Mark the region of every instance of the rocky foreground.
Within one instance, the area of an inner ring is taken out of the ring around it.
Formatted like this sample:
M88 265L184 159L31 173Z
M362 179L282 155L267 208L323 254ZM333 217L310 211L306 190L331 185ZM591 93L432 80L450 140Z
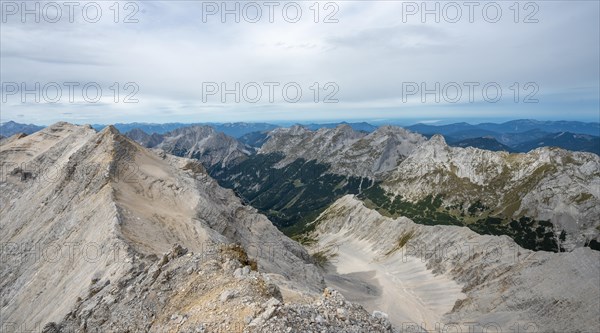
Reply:
M278 286L265 274L253 270L248 258L241 246L231 245L221 245L213 253L195 254L177 246L159 258L139 258L135 267L117 281L100 279L91 282L87 296L77 300L73 310L60 321L47 323L43 328L44 333L74 332L301 332L393 332L390 322L382 315L371 315L358 305L348 302L335 290L325 289L322 295L306 295L294 302L286 302Z

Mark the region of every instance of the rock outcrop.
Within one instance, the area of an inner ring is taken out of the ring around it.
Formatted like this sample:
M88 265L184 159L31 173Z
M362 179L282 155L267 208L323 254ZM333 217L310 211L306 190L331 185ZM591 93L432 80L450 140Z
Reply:
M116 281L101 279L92 281L88 294L78 300L73 310L57 322L46 323L43 328L44 332L238 332L286 332L295 331L320 332L324 331L333 332L392 332L391 324L386 319L372 316L359 306L348 302L336 291L326 289L322 296L314 294L307 295L299 302L287 303L278 286L272 282L268 274L260 273L248 265L249 260L242 247L234 245L219 245L210 253L192 253L179 246L159 257L135 257L135 265L122 277Z
M0 135L0 145L7 144L20 139L27 136L27 134L23 133L18 133L9 137L5 137Z
M141 129L135 128L125 133L125 135L134 141L145 147L149 148L154 147L159 144L164 140L164 135L156 133L148 134Z

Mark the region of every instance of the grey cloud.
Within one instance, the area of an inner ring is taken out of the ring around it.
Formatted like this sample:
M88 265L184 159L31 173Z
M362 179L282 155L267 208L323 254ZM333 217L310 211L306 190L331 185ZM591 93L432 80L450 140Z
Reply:
M110 103L84 104L2 104L3 119L25 115L30 122L53 122L68 116L83 116L96 122L144 119L151 121L170 118L191 121L201 117L216 121L285 119L294 120L341 117L350 119L387 118L407 113L438 118L451 108L453 114L473 115L476 111L473 105L419 105L408 107L400 102L402 82L497 81L507 87L514 82L536 81L540 87L540 95L551 103L528 106L507 104L501 106L477 105L481 114L500 116L537 117L565 115L564 105L573 107L569 114L597 116L599 59L598 2L572 4L561 2L540 2L540 22L536 24L515 24L510 20L495 24L399 24L398 2L340 2L339 24L315 24L306 9L307 20L297 23L221 24L218 19L206 24L201 22L201 2L140 2L139 23L128 25L103 21L96 25L78 23L27 25L11 22L0 28L2 81L76 82L98 82L106 89L114 82L136 82L140 87L138 104L128 105ZM276 103L241 104L220 104L216 98L209 103L201 103L203 81L226 82L300 82L304 89L303 99L297 104L284 103L279 97ZM313 103L310 87L314 83L336 82L340 87L337 104Z
M395 25L393 26L364 29L352 34L333 37L329 39L330 43L336 46L359 49L370 48L381 48L390 49L398 51L403 50L430 49L444 49L452 46L450 36L442 28L438 27L422 25L418 26L410 25Z

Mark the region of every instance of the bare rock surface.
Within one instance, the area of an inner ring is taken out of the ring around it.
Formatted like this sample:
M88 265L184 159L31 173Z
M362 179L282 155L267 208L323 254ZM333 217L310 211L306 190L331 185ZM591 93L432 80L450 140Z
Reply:
M211 254L198 254L174 249L160 257L137 257L131 270L115 283L107 283L100 279L90 287L90 293L77 302L73 310L60 321L47 323L44 327L45 332L289 332L392 332L391 325L386 319L370 315L362 307L348 302L337 291L328 289L320 296L315 294L308 296L305 303L286 303L277 285L273 284L268 275L250 269L242 276L236 276L233 269L247 268L248 257L239 245L221 245ZM91 291L96 285L100 287Z
M434 135L430 140L419 145L385 180L382 185L385 190L410 201L417 201L429 195L443 195L445 206L465 204L464 209L478 200L491 209L493 215L514 218L526 216L540 220L550 220L558 232L565 229L568 239L561 245L570 250L600 236L600 157L594 153L573 152L557 148L538 148L528 153L510 154L506 152L496 152L468 147L469 148L449 147L441 135Z
M149 135L138 129L128 132L127 136L144 146L150 148L157 148L174 155L189 158L194 158L198 160L207 167L215 165L226 166L244 160L251 152L241 143L234 138L216 130L209 126L196 126L198 125L179 128L164 134L157 134Z
M585 248L579 248L567 253L535 252L521 248L506 236L480 235L465 227L419 225L404 217L394 219L382 216L376 211L368 208L359 200L349 195L340 199L319 216L315 230L311 236L315 241L310 251L323 257L328 284L337 286L348 299L362 302L367 309L378 310L389 314L391 322L398 327L412 327L426 330L482 332L500 328L502 332L518 327L523 331L552 332L600 332L600 252ZM374 294L358 288L343 289L348 286L357 286L361 284L381 288ZM397 306L406 306L410 308L396 314ZM400 299L397 304L388 302ZM437 285L442 289L429 288Z
M16 133L16 134L6 137L0 135L0 145L7 144L8 144L14 141L18 140L27 136L25 133Z
M333 173L363 177L379 178L396 168L399 162L406 158L418 144L425 141L425 137L396 126L381 126L371 133L362 132L352 129L349 125L343 124L331 129L323 128L316 131L311 131L298 125L287 128L279 128L270 132L267 140L258 152L263 154L279 152L286 156L278 165L284 166L300 158L307 160L316 160L321 163L329 164Z
M110 126L97 133L91 127L57 123L31 135L4 139L0 147L0 321L5 331L86 332L381 332L408 331L453 331L449 325L460 325L460 331L469 331L469 322L478 325L470 332L482 332L496 324L502 331L599 332L600 252L578 247L567 253L534 252L520 248L509 237L483 236L463 227L417 225L407 218L385 218L350 195L340 199L321 214L315 223L310 252L278 231L267 218L218 185L197 160L174 156L164 152L198 152L207 159L203 163L229 163L246 154L223 139L200 131L163 141L172 145L153 150L142 147ZM544 148L525 154L508 154L449 147L437 136L430 140L395 127L383 127L370 134L341 127L313 132L300 127L274 130L260 153L284 151L288 162L295 158L314 159L330 164L335 172L385 179L384 188L412 200L442 190L452 194L450 200L472 199L473 192L491 193L482 199L516 213L527 212L593 236L598 228L598 156ZM518 207L505 205L512 194L520 199ZM217 151L201 149L215 146L215 142L224 144ZM582 239L571 239L569 244L578 245ZM464 187L451 187L460 179Z
M76 301L89 293L88 287L92 281L96 292L98 281L117 282L137 266L136 257L161 256L176 243L196 254L209 252L219 244L238 243L246 250L259 272L267 274L288 293L316 293L323 289L323 279L302 246L286 237L274 227L268 219L250 207L242 205L232 192L222 188L208 176L203 167L196 161L147 150L119 133L112 125L97 133L91 127L58 123L38 132L0 147L0 161L3 173L0 185L0 241L3 245L0 281L1 312L5 323L33 326L59 320L71 310Z

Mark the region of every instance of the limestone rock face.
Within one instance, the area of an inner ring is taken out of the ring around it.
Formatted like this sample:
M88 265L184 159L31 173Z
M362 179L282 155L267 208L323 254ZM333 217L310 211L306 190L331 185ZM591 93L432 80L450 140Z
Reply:
M449 147L441 135L436 135L416 148L383 182L382 187L389 192L412 201L420 200L429 195L443 195L445 206L465 203L465 207L478 200L484 205L490 207L494 215L516 218L524 215L540 220L550 220L554 225L556 230L566 230L567 239L563 246L569 250L582 245L591 239L597 238L600 232L600 157L596 154L581 152L573 152L556 148L539 148L525 154L511 154L504 152L495 152L473 148Z
M259 272L267 274L285 290L290 289L298 292L315 293L322 289L322 278L304 248L278 231L268 219L250 207L242 205L232 191L221 188L196 161L147 150L119 133L112 125L97 133L91 127L58 123L32 135L0 146L2 177L0 184L0 241L3 245L0 273L1 312L5 323L30 326L59 321L76 303L78 298L84 298L93 286L93 293L101 292L97 283L110 281L115 284L137 267L139 258L161 256L176 243L194 253L208 253L221 243L239 243L248 254Z
M198 160L204 165L208 167L215 165L226 166L240 161L247 157L251 152L242 144L234 138L216 130L209 126L190 126L186 127L182 127L161 135L155 134L149 135L140 130L133 130L127 133L127 136L146 147L160 149L170 154L188 158L194 158Z
M156 133L148 134L141 129L135 128L125 133L125 135L134 141L145 147L149 148L154 147L159 144L164 140L164 135Z
M354 130L348 125L342 124L333 129L323 128L316 131L311 131L301 126L296 125L289 128L279 128L271 131L265 143L258 152L264 154L277 152L285 154L285 159L280 162L280 167L288 164L299 158L309 161L314 160L331 165L331 172L346 175L375 178L379 178L396 168L399 162L406 158L419 143L426 141L423 136L395 126L382 126L371 133L367 133Z
M351 195L340 199L320 215L311 238L315 240L311 251L327 256L326 277L328 285L335 285L350 300L359 300L370 310L392 311L403 310L389 315L392 323L406 327L412 325L428 331L436 329L436 325L449 331L457 324L463 332L474 326L473 332L484 332L498 326L504 332L516 327L539 332L600 332L598 300L600 296L600 252L583 247L567 253L535 252L521 248L506 236L480 235L465 227L419 225L404 217L394 219L382 216ZM402 295L401 301L394 303Z

